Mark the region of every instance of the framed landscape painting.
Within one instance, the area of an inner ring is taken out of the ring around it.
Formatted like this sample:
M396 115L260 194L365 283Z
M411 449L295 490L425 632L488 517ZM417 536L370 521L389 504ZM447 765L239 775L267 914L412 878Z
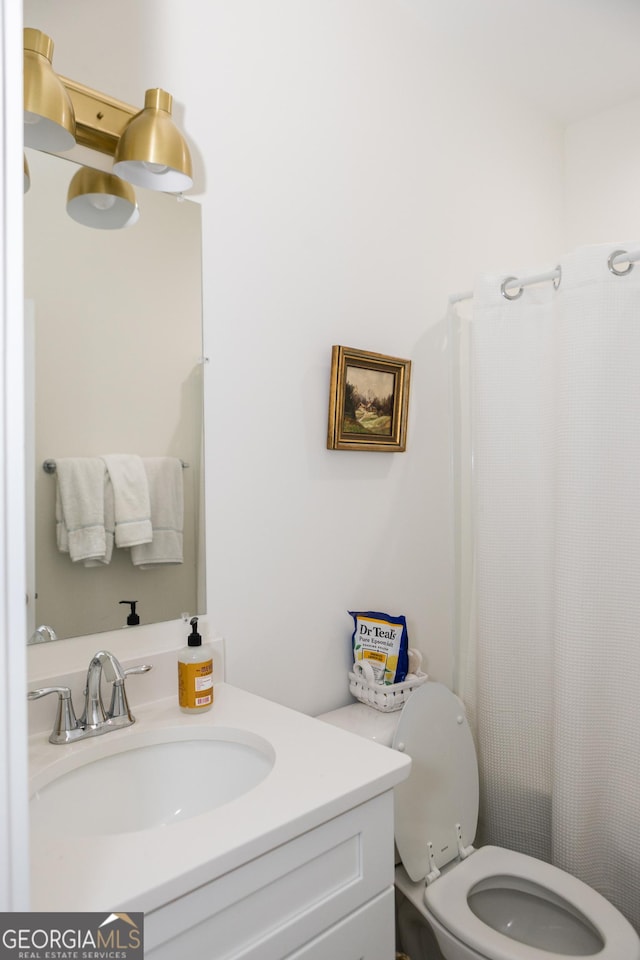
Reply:
M332 346L332 356L327 445L329 449L389 452L403 452L406 448L406 443L411 361L342 346Z

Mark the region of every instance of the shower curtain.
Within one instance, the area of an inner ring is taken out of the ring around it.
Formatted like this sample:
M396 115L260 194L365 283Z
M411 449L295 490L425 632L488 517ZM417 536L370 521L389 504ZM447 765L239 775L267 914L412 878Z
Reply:
M586 881L610 900L640 929L640 264L618 276L607 267L614 246L582 248L561 261L561 280L524 288L516 300L501 296L501 277L485 277L474 292L470 353L473 464L472 475L474 564L473 617L466 653L469 674L461 686L477 740L482 785L480 839L544 858Z

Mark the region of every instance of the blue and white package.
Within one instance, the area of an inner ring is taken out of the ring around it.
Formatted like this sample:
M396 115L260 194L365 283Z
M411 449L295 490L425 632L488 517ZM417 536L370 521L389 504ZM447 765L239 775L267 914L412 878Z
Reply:
M408 636L405 616L396 617L375 611L361 612L349 611L355 622L352 640L354 662L362 661L372 668L375 682L388 685L404 681L408 671Z

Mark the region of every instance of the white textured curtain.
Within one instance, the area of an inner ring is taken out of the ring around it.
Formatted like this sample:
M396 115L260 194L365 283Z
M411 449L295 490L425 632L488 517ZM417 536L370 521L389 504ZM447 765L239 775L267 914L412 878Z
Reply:
M481 839L547 859L586 881L609 899L640 929L640 264L622 277L607 269L611 245L582 248L561 261L562 278L557 291L551 283L525 288L520 298L509 302L500 295L501 276L485 278L475 291L471 329L471 377L473 465L474 623L467 658L473 674L463 686L477 738L482 783Z

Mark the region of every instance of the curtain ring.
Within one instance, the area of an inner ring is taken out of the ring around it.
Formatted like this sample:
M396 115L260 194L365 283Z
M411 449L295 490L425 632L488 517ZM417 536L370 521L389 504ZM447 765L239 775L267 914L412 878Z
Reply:
M562 279L562 270L561 265L557 265L556 269L557 275L553 279L553 285L556 291L558 289L561 283Z
M517 281L517 277L510 276L505 278L502 283L500 288L502 296L506 299L511 301L519 298L523 292L523 288L521 285L514 293L509 293L506 288L508 284Z
M615 276L623 276L627 274L632 270L634 265L632 261L629 261L625 269L620 269L617 268L614 262L616 258L627 253L625 250L615 250L609 257L607 262L608 268Z

